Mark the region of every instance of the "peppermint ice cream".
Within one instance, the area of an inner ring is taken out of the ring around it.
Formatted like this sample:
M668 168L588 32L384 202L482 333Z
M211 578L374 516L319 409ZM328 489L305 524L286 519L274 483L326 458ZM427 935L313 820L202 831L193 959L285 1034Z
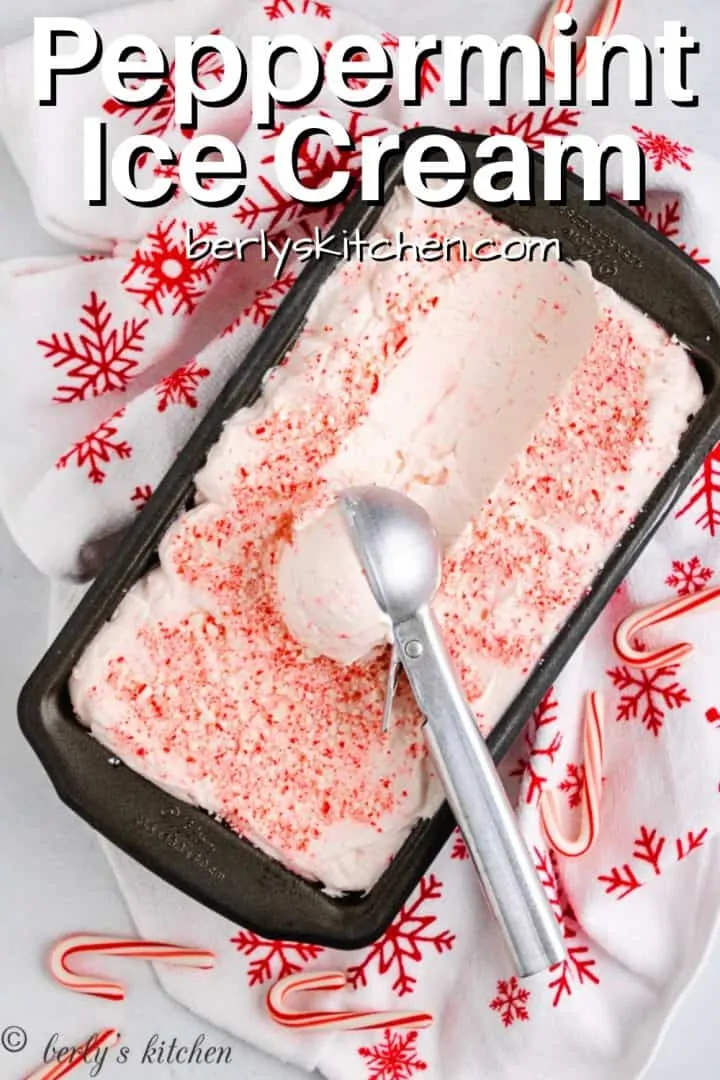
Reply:
M269 377L259 403L233 416L197 478L198 506L179 517L161 544L160 566L135 585L76 666L70 689L78 718L115 754L155 783L209 811L296 872L337 891L371 888L418 819L434 814L443 795L428 758L418 709L402 684L389 736L380 729L387 667L387 627L373 604L331 503L346 486L375 482L404 491L427 508L444 545L443 582L434 604L467 694L485 731L492 728L675 456L688 418L701 404L702 388L688 357L662 330L581 268L539 268L549 283L544 303L530 274L497 262L343 263L320 290L296 344ZM403 192L394 196L377 229L417 236L507 237L512 233L470 202L444 209L422 207ZM534 380L537 397L514 392L521 378Z

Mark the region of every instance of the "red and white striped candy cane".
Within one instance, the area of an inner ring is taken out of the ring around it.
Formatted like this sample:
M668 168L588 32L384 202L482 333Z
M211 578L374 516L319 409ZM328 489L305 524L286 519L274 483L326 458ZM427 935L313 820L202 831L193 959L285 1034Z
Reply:
M582 804L579 832L574 839L567 837L560 823L556 793L548 790L542 793L539 804L541 820L548 840L559 854L570 857L578 857L588 852L597 837L599 829L599 811L602 788L604 703L600 693L591 691L586 700L584 718L584 782L581 794Z
M574 0L552 0L536 38L537 42L543 50L546 60L546 78L550 81L554 81L553 58L554 20L557 14L572 14L574 7ZM589 37L607 38L612 32L618 20L624 0L607 0L592 26ZM577 74L582 75L586 65L586 46L584 42L577 54L576 66Z
M690 595L673 598L637 611L620 622L614 631L613 644L615 652L624 663L634 667L647 669L654 668L679 662L693 651L694 646L686 642L681 642L651 650L642 650L636 647L633 642L638 633L647 628L661 625L698 609L720 599L720 585L700 590Z
M110 1028L104 1030L84 1041L72 1056L65 1061L60 1062L56 1060L41 1066L26 1077L25 1080L59 1080L80 1065L87 1064L92 1055L104 1047L114 1046L120 1038L120 1033L115 1029ZM82 1053L78 1052L82 1048Z
M208 950L174 945L169 943L137 940L126 940L87 935L75 935L63 939L56 943L49 956L50 972L60 984L73 991L115 1001L124 1000L125 989L120 983L74 972L68 962L74 957L91 954L98 955L131 957L166 962L173 965L204 969L214 967L215 955Z
M367 1030L393 1028L425 1028L433 1022L433 1014L417 1011L305 1011L288 1008L285 1003L290 995L300 991L340 990L348 984L347 976L341 972L319 972L310 974L299 973L287 976L275 983L266 996L266 1007L271 1018L279 1025L297 1030Z
M542 24L536 36L536 41L544 53L546 62L545 75L548 81L554 81L553 59L554 17L559 14L570 14L574 6L574 0L552 0L548 8Z

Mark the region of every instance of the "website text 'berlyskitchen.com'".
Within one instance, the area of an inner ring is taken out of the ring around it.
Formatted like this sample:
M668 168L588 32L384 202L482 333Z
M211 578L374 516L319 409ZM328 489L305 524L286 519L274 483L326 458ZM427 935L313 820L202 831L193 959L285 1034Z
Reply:
M292 254L302 263L325 256L348 260L385 262L394 261L413 261L436 262L445 260L470 261L494 261L501 259L514 262L559 260L562 256L559 240L541 237L515 236L502 239L484 237L471 242L461 237L426 237L407 239L402 229L396 229L393 235L363 237L358 229L327 233L316 227L309 236L279 239L263 231L252 237L239 238L196 236L189 226L186 230L186 249L189 260L198 261L212 257L219 261L244 260L252 254L264 261L275 261L274 278L279 278Z

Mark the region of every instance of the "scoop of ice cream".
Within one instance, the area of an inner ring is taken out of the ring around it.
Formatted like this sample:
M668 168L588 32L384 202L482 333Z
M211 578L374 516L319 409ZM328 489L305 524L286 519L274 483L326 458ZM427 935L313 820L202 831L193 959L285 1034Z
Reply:
M299 530L292 545L285 546L279 560L277 581L281 612L291 633L309 652L326 656L343 663L351 663L367 655L376 646L390 640L390 621L377 605L356 553L340 508L333 505L316 519Z
M456 273L433 288L442 303L428 305L422 324L404 326L399 351L390 370L373 390L366 416L349 430L322 474L326 492L337 493L357 484L375 484L405 493L429 512L444 550L450 550L468 523L491 495L540 422L554 396L560 393L589 350L599 309L588 267L555 263L494 263L492 275L479 262L471 273ZM291 634L310 652L348 664L364 658L372 648L389 640L388 623L373 600L339 511L301 511L295 522L296 539L283 553L277 582L281 611ZM340 347L351 350L355 340L350 326ZM357 301L357 310L370 300L365 295Z

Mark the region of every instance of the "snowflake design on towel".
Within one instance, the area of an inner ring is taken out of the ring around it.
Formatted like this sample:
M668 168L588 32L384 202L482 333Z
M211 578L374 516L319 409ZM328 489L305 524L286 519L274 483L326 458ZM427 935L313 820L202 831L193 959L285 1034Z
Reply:
M650 669L632 669L625 665L620 665L607 672L614 686L621 692L616 714L616 721L621 723L637 720L656 738L662 729L667 712L678 709L691 701L688 691L676 680L679 664L673 664Z
M708 827L704 827L695 834L691 829L687 832L685 837L677 837L675 843L676 860L679 862L695 851L702 847L709 831Z
M566 764L566 774L563 780L559 783L558 788L567 796L568 804L571 809L580 806L582 799L586 781L584 764L571 763Z
M651 871L649 880L660 877L664 871L663 855L666 863L671 849L666 836L661 834L658 828L642 825L634 841L629 861L623 864L612 866L607 873L599 875L597 879L605 888L605 893L618 901L623 900L646 884L638 875L645 867ZM681 862L694 852L702 847L709 831L706 826L696 831L691 830L676 838L674 847L675 863Z
M572 907L567 898L559 878L554 852L548 852L534 847L535 868L548 897L566 942L566 954L567 958L549 969L547 987L552 996L552 1004L555 1009L563 1000L572 996L576 986L599 985L600 979L596 971L597 961L591 954L589 946L578 941L581 929Z
M386 1029L380 1043L370 1047L361 1047L358 1051L359 1055L365 1059L369 1068L367 1080L410 1080L415 1073L424 1071L428 1068L427 1063L419 1058L417 1050L418 1031L413 1031L403 1034Z
M113 98L106 99L101 107L109 115L119 117L131 117L133 124L141 134L163 137L174 124L175 96L175 59L169 65L168 76L163 80L164 92L157 100L149 104L128 104ZM197 64L195 79L198 86L206 89L213 81L218 81L223 77L224 67L222 58L215 52L201 56ZM189 129L179 129L184 137L191 138L194 132ZM221 34L220 28L214 28L208 32L210 36ZM141 84L138 80L128 82L129 87L136 88ZM137 163L142 166L146 154Z
M307 138L298 148L298 172L304 184L314 189L324 186L338 169L343 169L354 175L359 174L361 166L361 140L369 136L380 136L386 134L388 130L387 126L356 110L350 110L346 127L353 149L340 150L326 137L320 136Z
M149 500L152 495L152 487L149 483L142 485L137 485L130 496L130 500L134 505L136 510L141 510Z
M531 149L543 151L545 137L551 136L564 136L577 127L582 113L577 109L548 107L541 115L533 111L521 113L513 113L500 124L492 124L489 129L489 135L505 135L519 137L525 141Z
M362 89L366 88L368 84L368 80L360 77L346 77L345 80L347 86L351 89ZM347 62L362 61L368 57L365 51L361 49L347 56ZM334 44L330 39L324 43L322 50L323 61L327 61L327 57Z
M650 192L648 196L648 204L636 205L632 207L641 219L654 228L662 235L674 241L680 249L700 265L708 265L711 260L701 254L697 247L689 248L685 243L678 240L680 229L681 218L679 198L664 198L658 193Z
M441 74L439 70L427 57L421 64L420 73L419 95L422 100L435 90L441 80ZM399 45L399 40L397 36L384 31L379 42L386 49L397 49ZM420 121L416 124L403 126L406 131L412 126L421 126Z
M455 935L446 930L434 929L438 916L424 912L428 903L441 898L443 885L432 873L422 878L412 900L404 905L387 931L368 949L364 958L359 964L348 967L347 973L350 984L355 988L367 985L367 973L374 968L381 977L388 974L394 975L392 990L402 996L413 992L417 980L408 970L408 965L419 963L423 957L423 949L432 950L439 954L452 950L455 940Z
M272 232L280 227L294 221L307 210L305 206L288 195L264 176L259 176L258 180L264 191L264 196L260 200L249 197L244 198L232 216L251 232L262 227L268 232Z
M274 21L296 14L309 14L321 19L330 19L332 12L331 5L314 0L273 0L264 6L265 13L269 20Z
M672 571L665 579L665 583L676 591L679 596L691 595L703 589L712 578L714 574L713 569L702 564L700 558L696 555L686 561L672 560Z
M687 502L676 512L675 517L680 518L693 509L698 515L695 519L695 524L708 531L713 538L720 533L720 442L707 455L700 471L693 481L690 488L691 494Z
M294 272L288 271L265 287L257 290L253 300L222 332L221 337L227 336L240 326L243 321L248 319L255 325L263 328L267 325L278 306L280 300L289 290L298 278Z
M210 369L200 366L195 359L177 368L174 372L158 382L154 389L158 398L157 411L161 413L167 410L170 405L181 404L193 409L197 408L198 402L196 391L201 381L211 375Z
M221 264L211 255L198 259L190 259L183 234L187 224L174 218L157 225L148 233L131 257L126 271L121 280L127 292L138 298L143 307L152 309L158 314L192 314L211 284ZM193 227L193 237L199 240L217 234L216 222L207 221L198 223Z
M57 461L55 467L60 470L73 463L80 469L88 468L87 477L93 484L100 484L105 480L107 474L104 468L114 457L121 460L130 458L133 450L127 440L117 438L119 433L118 422L126 412L124 408L118 410L82 439L77 442L63 455Z
M314 189L324 186L337 170L342 169L355 176L359 173L361 165L361 140L366 137L382 135L388 132L388 127L355 110L350 110L346 127L354 149L340 150L326 137L319 135L310 136L299 146L297 154L297 173L305 186ZM242 199L232 216L251 232L263 227L270 234L297 222L301 218L321 212L327 224L335 218L342 204L337 201L323 208L317 205L301 203L289 196L268 178L260 174L258 179L264 193L256 198L248 196ZM284 124L281 120L264 138L269 142L268 152L261 162L262 166L271 166L274 160L274 142L284 129ZM320 110L321 117L330 115Z
M508 980L501 980L497 981L496 996L489 1004L490 1009L499 1013L503 1026L508 1027L517 1021L528 1021L530 1016L527 1004L531 996L531 991L520 986L517 977L513 976Z
M247 980L250 987L260 985L273 979L278 980L302 970L304 964L318 957L326 951L324 947L312 944L284 941L270 941L248 930L241 929L229 940L244 956L253 957L247 968Z
M469 859L469 850L460 830L457 827L453 835L453 843L450 856L452 859L464 861Z
M508 775L521 778L520 798L528 805L537 804L549 778L547 774L548 768L553 766L562 745L563 737L561 732L557 730L550 732L545 729L558 723L558 704L554 696L554 690L552 686L546 693L533 715L523 737L527 750L526 754L520 757Z
M107 302L92 291L87 302L82 305L79 321L80 333L74 334L69 332L53 333L48 339L38 339L37 343L56 369L62 369L65 382L58 387L52 401L66 405L114 391L124 392L139 367L138 355L142 353L148 319L131 319L115 324Z
M687 160L690 154L694 152L692 147L682 145L679 141L674 140L663 134L651 132L633 124L632 129L638 137L636 141L640 149L652 165L654 171L658 172L667 165L678 165L686 171L691 171L692 167Z
M640 218L665 237L670 238L677 236L680 222L679 198L663 203L656 211L645 205L637 205L633 208Z

